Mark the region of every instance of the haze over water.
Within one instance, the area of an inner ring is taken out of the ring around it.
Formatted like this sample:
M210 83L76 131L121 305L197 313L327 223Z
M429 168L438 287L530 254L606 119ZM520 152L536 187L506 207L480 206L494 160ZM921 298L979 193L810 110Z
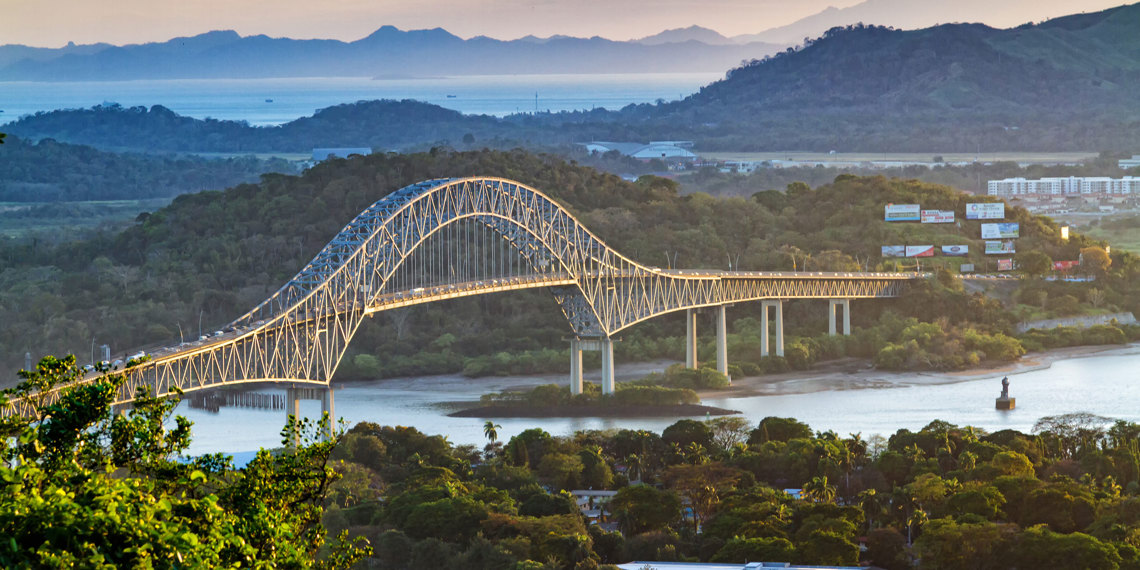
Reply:
M183 115L201 119L242 120L258 126L275 125L313 114L317 109L364 100L387 99L414 99L469 114L503 115L534 112L536 108L542 112L585 110L596 108L618 109L627 105L683 98L724 76L720 73L658 73L650 74L541 75L468 76L379 80L363 77L252 79L196 79L90 82L0 82L0 124L13 121L26 114L59 109L87 108L104 103L117 103L125 107L161 105Z

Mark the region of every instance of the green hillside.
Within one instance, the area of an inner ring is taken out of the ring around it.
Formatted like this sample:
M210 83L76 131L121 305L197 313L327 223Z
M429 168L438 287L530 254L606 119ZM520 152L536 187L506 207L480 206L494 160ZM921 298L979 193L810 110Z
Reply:
M667 255L681 268L737 267L748 270L848 271L890 269L895 262L880 258L880 246L903 240L941 245L968 243L979 256L977 222L964 222L959 231L881 221L886 203L919 203L928 208L962 210L969 196L945 187L912 181L844 176L815 190L793 183L786 192L758 192L754 197L717 199L702 193L681 196L674 182L649 176L634 184L550 156L486 151L373 156L326 162L300 176L266 175L261 183L241 185L225 191L183 195L125 231L54 246L31 240L0 240L0 346L6 347L0 367L12 370L21 365L24 352L88 355L92 342L111 345L115 353L142 345L196 337L199 319L207 332L247 311L287 280L364 207L397 188L425 179L472 175L504 176L543 189L573 210L591 230L619 250L650 265L663 265ZM343 375L440 373L467 370L472 374L561 370L568 328L551 297L535 290L433 304L369 320L354 342ZM946 280L917 287L904 300L856 303L855 325L872 330L844 353L872 357L897 338L909 325L883 311L930 321L944 318L949 331L1007 332L1018 315L992 301L966 293ZM1079 236L1062 243L1054 223L1011 207L1006 217L1022 224L1019 252L1033 250L1054 259L1076 259L1082 248L1097 245ZM667 316L633 328L619 346L619 357L629 360L678 356L681 321ZM1140 311L1139 265L1133 255L1113 250L1112 269L1101 277L1109 295L1097 298L1098 306ZM1032 281L1033 301L1042 310L1070 311L1090 306L1085 284L1049 284ZM818 305L803 301L788 306L789 334L812 338L825 330ZM741 335L734 358L748 358L756 308L744 304L734 310L734 334ZM956 361L935 367L964 365Z
M1004 30L959 23L909 31L862 25L835 28L802 48L751 62L685 100L626 113L660 124L705 125L689 132L717 148L852 150L1020 149L1024 150L1121 149L1140 147L1136 126L1140 123L1140 33L1140 4Z

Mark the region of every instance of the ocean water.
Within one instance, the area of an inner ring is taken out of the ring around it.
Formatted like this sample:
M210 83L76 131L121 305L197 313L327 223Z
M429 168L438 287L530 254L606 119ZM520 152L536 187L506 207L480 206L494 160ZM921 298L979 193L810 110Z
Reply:
M932 377L922 374L898 374L890 384L875 388L842 389L704 400L703 404L737 410L753 425L766 416L794 417L809 424L814 430L889 436L901 427L917 431L934 419L991 430L1012 429L1029 432L1041 417L1084 411L1135 422L1140 421L1140 383L1135 381L1135 371L1140 364L1140 344L1110 354L1056 361L1048 368L1009 375L1011 394L1018 402L1014 411L996 411L995 400L1001 390L1001 374L982 379L944 384L931 383ZM426 433L446 435L453 444L485 444L482 428L485 418L449 418L446 402L466 402L466 407L475 407L481 394L511 388L566 381L564 374L538 377L465 378L461 376L392 379L348 384L335 390L335 416L344 419L349 426L365 420L384 425L410 425ZM225 408L216 413L189 408L184 401L176 411L194 421L192 453L226 452L233 453L280 445L279 431L286 421L284 411ZM582 429L647 429L659 432L681 418L500 418L502 441L535 426L555 435L568 435ZM302 401L302 415L319 418L320 402ZM266 388L263 392L282 394L282 389Z
M469 114L505 115L519 112L589 110L595 108L618 109L630 104L678 100L723 77L721 73L657 73L653 74L538 75L469 76L401 79L344 78L218 79L152 80L102 82L0 82L0 125L39 111L81 108L112 102L128 107L162 105L178 113L200 119L243 120L253 125L275 125L313 114L316 110L334 105L372 99L415 99Z

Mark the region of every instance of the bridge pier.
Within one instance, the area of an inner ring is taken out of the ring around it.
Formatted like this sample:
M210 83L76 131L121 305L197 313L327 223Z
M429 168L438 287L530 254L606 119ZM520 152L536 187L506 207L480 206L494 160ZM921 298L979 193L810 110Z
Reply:
M326 441L332 441L336 433L336 422L334 408L334 391L331 385L323 389L321 401L322 407L322 418L327 418L328 423L323 432L323 439Z
M287 419L294 418L299 422L301 418L301 407L300 403L302 399L320 400L322 418L327 414L329 424L321 431L321 441L331 441L335 434L334 389L329 385L325 387L301 387L291 386L286 388L285 403ZM298 429L293 435L293 446L299 446L301 442L301 434Z
M848 337L851 333L850 322L850 299L829 299L828 315L829 323L829 336L837 336L836 317L836 307L842 307L843 319L843 335Z
M602 357L602 392L604 396L615 392L615 378L613 356L613 343L612 339L608 337L600 338Z
M596 350L601 352L601 385L603 394L612 394L615 390L615 383L613 351L613 340L607 336L598 338L578 339L571 339L571 347L570 351L571 361L570 381L572 395L582 394L583 390L583 380L582 351L587 350Z
M583 391L582 347L580 340L575 338L570 340L570 387L572 395L580 395Z
M775 352L776 356L784 356L783 314L782 310L783 300L767 300L762 302L761 318L762 322L761 333L761 356L769 356L769 319L770 313L769 309L775 309L775 339L776 343Z
M301 395L299 390L293 387L288 387L286 390L286 409L287 421L291 418L299 422L301 417L300 403L301 399ZM300 443L300 430L294 430L293 435L293 447L299 447Z
M722 304L716 308L717 321L716 324L716 356L717 370L728 377L727 340L726 306Z
M686 341L685 345L686 357L686 368L693 369L698 368L697 353L696 310L693 309L686 309Z

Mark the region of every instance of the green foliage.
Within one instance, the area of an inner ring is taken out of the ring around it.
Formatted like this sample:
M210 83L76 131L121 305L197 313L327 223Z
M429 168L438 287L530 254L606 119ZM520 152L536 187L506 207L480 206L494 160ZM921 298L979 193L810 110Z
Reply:
M734 538L726 543L712 558L711 562L730 562L743 563L751 561L779 561L800 560L795 547L790 541L784 538L772 537L770 538Z
M316 558L327 538L321 524L322 504L329 486L338 476L326 463L335 442L316 442L319 426L291 423L282 434L288 441L298 432L308 444L275 455L263 449L245 468L235 469L223 456L206 456L188 460L179 459L189 443L190 423L179 416L169 432L165 427L177 400L151 398L141 389L130 413L112 416L111 406L125 377L108 374L91 383L62 387L82 376L72 356L61 360L46 356L33 371L21 371L24 383L6 395L35 403L36 419L6 418L0 424L5 437L0 478L5 482L0 498L0 526L8 540L0 544L0 562L6 567L52 566L211 567L268 565L272 566L348 568L371 550L342 534L321 561ZM43 394L58 387L62 390L57 403L45 405Z
M809 426L792 418L781 418L769 416L761 420L758 427L750 435L749 443L762 444L771 441L787 442L793 439L806 439L812 437L812 432Z
M674 493L657 489L646 485L634 485L618 490L617 494L610 503L610 507L620 523L623 532L628 536L664 529L678 521L681 516L681 501Z

